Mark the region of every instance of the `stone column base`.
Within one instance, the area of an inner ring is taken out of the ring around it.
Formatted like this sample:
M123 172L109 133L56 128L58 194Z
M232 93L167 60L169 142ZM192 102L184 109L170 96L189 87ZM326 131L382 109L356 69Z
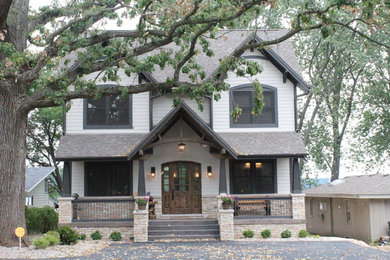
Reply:
M146 210L135 210L137 211L133 211L134 221L134 242L148 242L148 225L149 221L148 216L148 211Z
M223 241L230 241L234 239L234 219L233 214L234 216L234 211L235 210L231 209L226 210L220 209L218 212L218 220L220 228L220 240Z
M62 197L58 199L59 211L58 210L59 216L59 224L69 224L72 222L73 216L72 203L73 197Z

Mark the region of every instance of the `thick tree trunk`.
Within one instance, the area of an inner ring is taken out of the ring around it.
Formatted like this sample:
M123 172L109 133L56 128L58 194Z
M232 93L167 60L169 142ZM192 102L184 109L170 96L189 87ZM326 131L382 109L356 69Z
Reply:
M5 246L18 245L18 240L14 233L14 229L20 226L25 228L25 212L24 208L25 202L25 149L27 114L28 112L20 109L21 105L21 100L7 92L2 92L0 88L0 199L0 245ZM29 243L27 239L23 239L26 245Z
M333 152L332 160L331 177L331 181L333 181L339 178L340 168L341 150L341 143L336 143Z

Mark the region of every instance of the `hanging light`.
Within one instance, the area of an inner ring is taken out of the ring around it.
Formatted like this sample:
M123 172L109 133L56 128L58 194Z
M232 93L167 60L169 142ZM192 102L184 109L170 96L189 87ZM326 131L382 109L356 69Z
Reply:
M262 163L260 162L256 162L255 164L256 168L261 168L262 167Z
M207 166L207 175L208 177L212 177L213 175L212 171L212 167L211 166Z
M174 179L175 178L177 178L177 173L175 171L173 174Z
M195 178L199 178L200 177L200 173L199 172L195 172Z
M250 167L250 163L248 162L247 161L244 165L245 170L246 169L249 169Z
M150 174L151 178L155 178L156 176L156 174L155 167L151 167L151 169Z
M181 153L182 152L185 150L186 146L186 144L184 143L179 143L178 145L178 149Z

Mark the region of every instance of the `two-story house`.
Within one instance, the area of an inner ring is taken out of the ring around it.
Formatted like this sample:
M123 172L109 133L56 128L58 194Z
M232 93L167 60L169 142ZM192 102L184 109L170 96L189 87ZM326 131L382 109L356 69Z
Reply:
M173 108L173 93L150 92L135 94L128 97L110 96L97 99L75 99L66 115L65 134L62 138L56 156L58 160L64 161L64 198L77 193L79 198L70 202L63 198L63 205L72 205L71 213L60 210L60 222L81 226L112 227L118 221L132 223L135 196L150 194L156 203L152 210L157 219L194 218L217 219L219 195L230 194L234 196L234 230L237 238L249 223L254 231L273 227L276 237L284 229L295 231L305 228L304 202L300 190L300 175L298 159L308 154L297 130L297 92L307 93L310 89L302 77L291 42L286 41L267 49L246 51L241 57L258 62L263 66L263 72L255 76L263 86L265 106L260 116L252 115L254 90L250 79L229 74L227 81L230 85L230 90L222 93L219 101L215 101L211 96L204 96L203 111L199 110L196 102L185 96L181 97L182 103ZM210 77L216 69L220 59L228 56L244 42L267 40L283 35L286 31L276 30L260 30L256 32L244 30L220 31L215 39L209 39L214 56L210 58L201 53L196 58ZM174 71L171 67L164 70L157 69L151 75L145 73L128 77L123 74L122 82L163 81ZM230 112L235 105L242 107L242 114L237 120L233 119ZM102 87L118 83L101 83ZM95 78L95 74L87 76Z

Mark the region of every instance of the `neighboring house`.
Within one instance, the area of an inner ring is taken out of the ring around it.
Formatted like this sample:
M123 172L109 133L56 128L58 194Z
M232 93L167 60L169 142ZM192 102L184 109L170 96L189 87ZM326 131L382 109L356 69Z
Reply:
M54 206L54 202L49 196L49 191L48 180L49 176L55 169L55 167L27 167L25 175L25 198L27 206L37 207L50 206Z
M246 51L241 57L259 62L265 71L255 76L263 86L265 105L262 115L256 116L251 113L253 105L254 89L249 79L230 73L227 80L231 87L229 91L221 93L221 98L218 102L208 95L203 98L203 111L198 110L196 102L185 96L181 97L182 103L173 109L173 93L150 92L135 94L128 97L113 96L94 99L74 100L66 116L65 134L61 139L56 158L64 162L64 198L76 193L81 197L73 202L72 213L65 210L70 204L63 198L65 216L62 220L60 204L60 223L75 222L80 227L80 222L100 222L104 220L133 220L134 195L150 194L156 202L155 211L157 219L179 214L191 217L216 218L219 210L217 196L230 193L236 197L235 212L235 232L238 237L249 222L243 218L254 217L259 225L257 229L275 228L275 235L279 235L282 228L289 228L294 232L304 227L304 203L301 191L298 159L306 155L307 151L297 130L297 92L307 93L309 88L303 79L291 42L287 40L268 49ZM219 64L219 60L232 54L235 49L245 42L273 39L287 33L280 30L257 30L257 34L246 30L228 30L219 32L216 39L209 39L214 56L209 58L202 53L195 58L204 67L208 77L212 76ZM122 73L122 83L138 81L164 82L167 76L173 74L173 69L169 67L162 71L157 68L153 74L144 73L128 77ZM243 112L236 122L229 113L235 105L239 105ZM101 83L102 87L109 86L113 83ZM164 48L176 48L173 43ZM94 79L97 73L85 77Z
M348 237L362 240L367 242L376 240L383 236L389 236L390 206L390 175L375 174L371 175L353 176L333 181L332 183L320 186L310 189L304 191L305 195L307 229L310 233L328 236Z

